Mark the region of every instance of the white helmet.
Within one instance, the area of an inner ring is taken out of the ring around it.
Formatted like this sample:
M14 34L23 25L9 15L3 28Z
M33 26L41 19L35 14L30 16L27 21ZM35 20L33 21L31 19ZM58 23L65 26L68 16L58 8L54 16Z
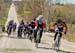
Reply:
M35 19L38 20L44 16L42 15L40 15Z
M39 15L39 18L43 17L43 15Z

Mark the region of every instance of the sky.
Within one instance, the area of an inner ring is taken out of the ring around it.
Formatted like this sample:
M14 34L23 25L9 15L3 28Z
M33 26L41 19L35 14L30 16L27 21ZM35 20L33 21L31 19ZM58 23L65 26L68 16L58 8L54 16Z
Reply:
M74 4L75 4L75 0L69 0L69 2L70 2Z
M70 3L75 4L75 0L61 0L61 4L62 3ZM15 1L23 1L21 0L12 0ZM60 0L59 0L59 1L60 1Z
M64 3L62 2L66 3L70 3L75 4L75 0L61 0L61 3Z
M61 2L59 3L64 3L64 4L68 3L71 4L75 4L75 0L57 0ZM54 4L56 0L53 0ZM47 0L49 1L51 0Z
M62 2L60 3L70 3L75 4L75 0L58 0ZM23 1L21 0L11 0L14 1Z

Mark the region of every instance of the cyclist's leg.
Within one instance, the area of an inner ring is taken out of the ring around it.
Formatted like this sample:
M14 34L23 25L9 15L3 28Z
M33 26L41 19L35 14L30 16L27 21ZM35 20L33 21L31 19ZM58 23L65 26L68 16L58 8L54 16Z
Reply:
M34 29L31 30L31 36L30 34L31 37L30 38L31 42L34 38Z
M12 27L10 27L10 34L12 31Z
M19 32L19 38L23 37L22 36L22 29L20 29Z
M9 27L8 25L7 29L7 33L8 33Z
M59 44L62 36L62 33L60 31L59 35L58 42Z
M15 32L15 28L13 28L13 34Z
M30 39L31 41L33 31L31 29L30 32Z
M58 32L55 32L54 39L55 42Z
M8 30L8 35L12 34L11 33L12 27L10 26Z
M26 27L24 30L24 37L26 34Z
M37 30L34 30L34 40L36 43L37 31Z
M20 38L21 33L21 29L18 29L18 37Z
M16 32L16 28L13 28L13 32Z
M40 30L40 32L39 43L41 42L41 41L43 30Z

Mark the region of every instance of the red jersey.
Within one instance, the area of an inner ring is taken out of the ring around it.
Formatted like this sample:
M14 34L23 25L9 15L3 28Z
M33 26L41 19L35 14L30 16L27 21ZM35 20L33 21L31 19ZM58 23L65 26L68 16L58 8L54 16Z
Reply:
M46 23L44 21L42 24L42 28L45 28L46 27Z
M54 26L55 29L56 25L59 29L63 28L61 29L65 28L65 32L67 32L67 25L63 22L59 22L61 23L54 23L53 27Z

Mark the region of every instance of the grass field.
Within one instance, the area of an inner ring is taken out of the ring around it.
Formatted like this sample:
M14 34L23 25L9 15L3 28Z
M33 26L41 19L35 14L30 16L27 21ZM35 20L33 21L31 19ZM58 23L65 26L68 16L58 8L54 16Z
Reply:
M0 19L0 24L3 25L4 25L7 19L6 17Z

